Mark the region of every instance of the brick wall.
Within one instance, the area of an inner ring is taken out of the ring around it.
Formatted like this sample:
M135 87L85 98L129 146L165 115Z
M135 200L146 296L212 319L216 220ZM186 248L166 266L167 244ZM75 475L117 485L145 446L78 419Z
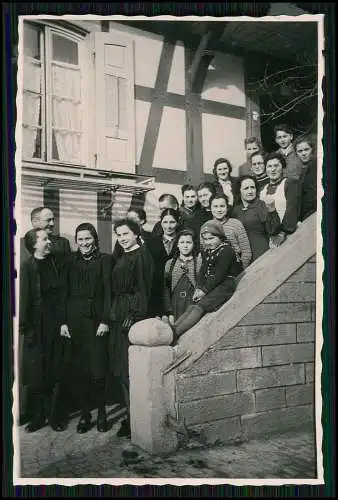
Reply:
M281 432L306 425L314 425L314 387L316 263L314 255L280 286L251 311L233 328L228 332L200 358L186 369L176 375L176 404L179 418L185 417L187 427L201 433L206 443L225 442L248 439L275 432Z

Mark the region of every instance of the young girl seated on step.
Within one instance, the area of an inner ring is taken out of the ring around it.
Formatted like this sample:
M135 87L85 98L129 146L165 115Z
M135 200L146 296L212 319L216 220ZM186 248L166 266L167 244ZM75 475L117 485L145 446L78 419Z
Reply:
M182 313L171 326L174 334L174 343L185 332L195 325L201 318L206 313L214 311L230 299L234 292L236 287L236 257L234 251L226 238L222 225L218 221L211 220L202 225L200 232L200 236L203 241L202 262L200 270L197 276L195 290L192 297L192 301L183 314Z
M177 246L179 254L166 262L165 270L164 289L164 306L165 316L162 317L163 320L173 324L176 319L184 313L191 302L196 285L196 278L201 266L201 255L196 255L194 239L194 232L190 229L184 229L179 233L177 241Z

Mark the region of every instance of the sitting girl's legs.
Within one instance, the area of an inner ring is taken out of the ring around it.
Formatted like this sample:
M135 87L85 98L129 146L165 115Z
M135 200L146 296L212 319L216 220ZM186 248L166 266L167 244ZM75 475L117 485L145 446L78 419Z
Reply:
M195 325L201 318L204 314L203 308L197 305L191 304L187 309L177 320L174 324L173 328L175 336L175 341L185 332Z

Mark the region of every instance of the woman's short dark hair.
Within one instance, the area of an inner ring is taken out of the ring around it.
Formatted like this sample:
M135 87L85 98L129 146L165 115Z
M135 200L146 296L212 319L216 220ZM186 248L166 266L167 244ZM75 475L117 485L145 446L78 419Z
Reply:
M24 243L27 250L31 255L33 255L35 250L35 246L38 238L38 234L40 231L47 232L43 229L39 228L33 228L35 229L30 229L24 236Z
M175 210L171 208L167 208L162 212L160 216L161 221L161 223L163 219L166 215L170 215L178 222L179 222L180 214L178 210Z
M226 163L229 169L229 175L231 174L232 170L232 166L230 162L227 158L222 157L220 158L219 158L215 161L213 169L213 174L216 179L218 179L217 171L217 167L221 164L222 164Z
M253 181L255 185L256 191L256 197L258 193L258 184L256 178L254 176L246 174L246 175L241 176L239 179L239 185L238 183L239 189L240 189L244 180L249 179Z
M196 188L192 185L190 184L186 184L184 185L183 185L181 189L182 194L183 196L186 191L192 191L196 192Z
M283 171L286 167L286 161L285 159L280 153L276 152L272 152L267 155L264 160L265 166L266 167L268 161L275 159L279 160L282 165L283 169Z
M75 231L75 243L77 240L77 236L80 231L89 231L94 240L95 245L98 250L99 250L99 241L97 232L95 228L91 223L86 222L79 225L78 225Z
M160 196L158 199L159 202L162 202L166 200L169 200L171 205L174 206L179 207L179 204L177 199L174 195L167 193L165 193L161 195Z
M261 140L254 136L252 136L244 139L244 144L245 148L250 144L257 144L257 145L261 150L262 146Z
M217 193L213 195L212 196L210 199L210 208L212 203L215 199L224 199L226 201L227 207L228 208L230 208L229 201L229 199L227 195L223 193Z
M200 183L196 190L197 192L197 193L203 189L207 189L213 194L215 194L215 186L210 182L203 182L201 183Z
M265 161L265 153L263 149L260 149L260 150L253 152L250 156L250 162L252 162L252 160L254 157L259 155L263 157L263 161Z
M288 124L284 124L284 123L282 124L278 124L275 126L274 127L274 134L276 137L277 132L280 131L284 132L288 134L293 135L293 132L291 128Z
M135 221L131 219L125 218L116 221L114 225L114 229L115 235L118 228L123 226L127 226L136 236L140 236L141 229L140 225Z
M179 232L177 237L177 241L179 240L181 236L191 236L194 242L194 240L196 235L195 234L193 230L189 228L184 228L186 229L183 229Z
M294 150L296 151L298 145L303 142L307 143L313 150L315 147L315 141L308 136L304 135L303 136L299 136L294 142Z
M138 215L139 219L145 223L147 222L147 218L146 211L144 209L140 208L130 208L127 213L134 212Z

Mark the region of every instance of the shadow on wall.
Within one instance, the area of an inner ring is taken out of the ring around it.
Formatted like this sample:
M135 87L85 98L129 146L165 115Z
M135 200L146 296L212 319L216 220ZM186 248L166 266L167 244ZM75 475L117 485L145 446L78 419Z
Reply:
M217 53L210 64L208 70L202 93L203 98L231 104L239 106L245 106L245 93L244 84L243 65L241 59L227 54Z

